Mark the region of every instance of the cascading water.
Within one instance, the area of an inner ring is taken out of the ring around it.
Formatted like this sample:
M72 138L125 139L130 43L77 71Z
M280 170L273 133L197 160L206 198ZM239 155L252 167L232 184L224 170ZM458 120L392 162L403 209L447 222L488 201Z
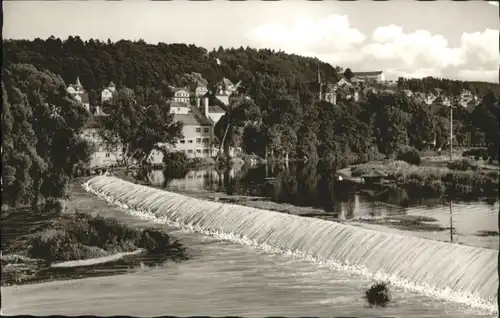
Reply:
M103 197L107 200L158 219L168 220L201 232L222 234L226 237L238 237L240 242L262 245L299 255L376 278L390 280L392 284L429 295L463 303L494 312L499 312L495 305L498 285L497 264L498 251L434 241L420 238L379 232L323 220L296 216L242 206L200 200L182 195L131 183L117 178L100 176L90 180L84 185L87 190Z

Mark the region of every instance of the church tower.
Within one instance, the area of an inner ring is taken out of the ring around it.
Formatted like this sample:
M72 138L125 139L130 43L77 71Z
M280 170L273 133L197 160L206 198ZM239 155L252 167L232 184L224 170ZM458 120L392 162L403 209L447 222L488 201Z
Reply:
M317 81L319 88L319 97L318 95L320 102L323 99L322 86L320 70L319 66L319 62L318 61L317 77Z

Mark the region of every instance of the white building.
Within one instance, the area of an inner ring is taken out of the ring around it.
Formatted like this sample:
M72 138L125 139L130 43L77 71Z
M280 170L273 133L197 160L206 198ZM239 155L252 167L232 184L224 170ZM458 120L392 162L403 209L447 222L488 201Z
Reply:
M103 103L111 99L116 90L116 88L115 84L111 81L107 87L102 90L101 95L101 103Z
M190 95L187 89L183 88L175 88L171 87L172 90L174 95L171 99L171 101L180 103L184 103L189 104L190 102Z
M72 84L67 87L67 91L71 97L75 99L75 100L83 105L87 110L88 111L90 111L90 105L88 93L85 90L81 84L78 76L77 76L75 84Z

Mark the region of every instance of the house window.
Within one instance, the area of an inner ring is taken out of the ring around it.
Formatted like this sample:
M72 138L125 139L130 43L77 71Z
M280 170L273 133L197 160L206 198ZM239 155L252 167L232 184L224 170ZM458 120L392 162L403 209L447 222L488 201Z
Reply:
M201 142L201 138L197 138L196 141L196 143L200 144Z
M203 153L206 154L210 153L209 152L209 149L203 149Z
M185 140L183 139L184 140L180 140L181 145L182 144L185 144Z
M191 143L189 144L193 143L193 140L188 140L188 143Z
M203 142L204 144L208 144L209 142L209 138L203 138Z
M201 131L201 127L197 127L196 130L197 133L200 133Z
M111 157L110 156L109 152L108 154L107 152L105 156L107 157L105 158L107 158Z
M207 127L204 128L204 133L209 133L209 128Z
M201 154L201 149L196 149L196 153Z
M187 152L190 154L194 153L193 152L192 148L191 150L190 148Z

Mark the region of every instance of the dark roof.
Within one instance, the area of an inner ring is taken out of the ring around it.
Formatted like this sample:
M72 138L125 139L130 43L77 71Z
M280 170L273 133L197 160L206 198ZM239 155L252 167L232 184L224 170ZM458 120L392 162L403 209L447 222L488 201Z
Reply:
M212 113L225 113L226 111L219 106L217 105L212 105L214 106L209 106L209 112Z
M196 118L194 117L192 113L187 113L189 114L174 114L174 121L178 121L182 122L185 126L194 125L196 126L200 125L200 124Z
M212 121L204 116L204 114L196 107L191 107L190 109L191 111L187 114L175 114L174 116L174 120L176 121L180 121L184 123L184 125L194 125L196 126L201 125L203 126L212 125Z
M381 170L376 170L374 169L369 172L364 174L361 176L362 178L379 177L387 177L387 173L386 175L385 173L380 171Z
M379 75L383 73L383 71L369 71L367 72L354 72L355 76L368 76Z

